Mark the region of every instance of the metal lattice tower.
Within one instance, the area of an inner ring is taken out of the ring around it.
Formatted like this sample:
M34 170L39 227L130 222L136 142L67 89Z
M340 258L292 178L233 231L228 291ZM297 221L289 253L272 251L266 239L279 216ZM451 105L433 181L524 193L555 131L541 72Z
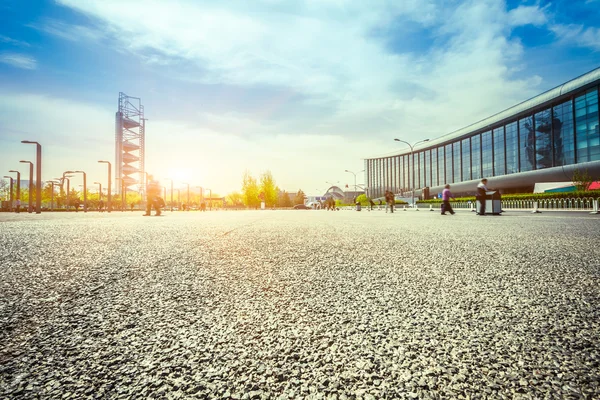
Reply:
M143 192L144 185L145 165L145 127L144 108L141 103L141 99L128 96L122 92L119 92L119 102L115 120L116 124L115 145L115 188L117 193L121 194L123 190L123 185L128 188L136 184L138 192Z

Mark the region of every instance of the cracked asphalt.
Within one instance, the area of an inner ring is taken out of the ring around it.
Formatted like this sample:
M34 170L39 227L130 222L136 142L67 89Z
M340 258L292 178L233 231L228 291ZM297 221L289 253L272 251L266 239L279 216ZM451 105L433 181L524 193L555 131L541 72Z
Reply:
M482 218L460 209L455 216L441 216L435 211L376 212L295 210L275 211L166 212L164 217L142 217L140 212L14 214L0 213L0 398L162 398L283 399L474 398L600 398L600 217L582 213L543 213L507 212L503 216Z

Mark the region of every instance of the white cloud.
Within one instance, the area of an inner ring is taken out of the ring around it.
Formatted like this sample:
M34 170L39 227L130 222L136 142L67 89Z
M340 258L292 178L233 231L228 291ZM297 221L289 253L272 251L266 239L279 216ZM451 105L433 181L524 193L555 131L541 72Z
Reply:
M30 47L30 44L26 42L14 39L7 36L1 35L0 36L0 43L5 43L16 46L23 47Z
M0 63L7 64L17 68L25 69L29 70L33 70L37 68L37 60L31 56L23 54L15 53L2 53L0 56Z
M177 62L184 60L198 65L198 73L192 78L201 82L247 86L268 85L282 86L303 94L306 102L315 106L320 104L333 111L316 117L312 125L301 124L302 128L319 134L362 135L367 132L382 138L400 132L410 137L418 137L424 133L438 136L471 123L536 94L539 77L515 79L512 74L522 63L523 50L519 40L510 38L511 28L527 24L542 25L547 22L546 9L538 6L521 6L509 11L502 0L464 1L458 7L446 5L443 1L390 1L382 2L306 1L279 3L268 1L247 3L182 1L174 2L148 1L141 8L137 2L118 0L90 1L58 0L64 5L103 21L107 33L116 37L121 48L139 54L150 63L169 64L173 75L177 75ZM392 53L382 39L372 34L376 30L393 33L393 28L408 23L417 24L430 32L433 39L419 52L398 50ZM280 126L282 133L298 132L298 126L290 120L288 126Z
M562 42L569 43L573 43L578 46L591 48L595 50L600 50L600 28L592 27L584 27L583 25L575 24L566 25L556 24L549 27L553 32Z
M69 41L96 40L102 38L103 34L99 31L93 28L80 25L69 24L55 19L45 19L39 23L34 23L27 25L29 27Z

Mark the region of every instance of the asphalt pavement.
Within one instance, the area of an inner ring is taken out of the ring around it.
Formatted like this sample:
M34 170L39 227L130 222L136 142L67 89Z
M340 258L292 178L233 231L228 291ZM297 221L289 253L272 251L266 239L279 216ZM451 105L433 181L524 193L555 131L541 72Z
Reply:
M600 398L600 216L579 212L508 212L501 216L480 217L461 209L453 216L426 211L365 211L270 211L167 212L162 217L142 217L141 212L16 214L0 213L0 398L221 398L244 399L299 398L366 399L391 398Z

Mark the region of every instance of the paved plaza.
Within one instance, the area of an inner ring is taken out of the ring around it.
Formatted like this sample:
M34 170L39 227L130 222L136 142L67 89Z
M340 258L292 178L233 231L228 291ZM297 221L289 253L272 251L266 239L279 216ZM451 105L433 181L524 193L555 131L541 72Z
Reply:
M272 211L167 212L164 217L142 217L141 213L86 213L0 214L0 398L220 398L247 399L298 398L367 399L390 398L600 398L600 217L582 213L543 213L509 212L499 217L478 217L466 210L449 217L426 211L371 212L294 210Z

